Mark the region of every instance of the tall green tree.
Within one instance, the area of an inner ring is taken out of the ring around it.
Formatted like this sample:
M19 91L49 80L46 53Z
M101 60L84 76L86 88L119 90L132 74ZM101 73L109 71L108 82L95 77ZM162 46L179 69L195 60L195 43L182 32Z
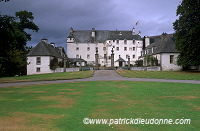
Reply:
M177 8L177 13L176 13L179 18L173 23L174 28L175 32L175 42L177 50L180 51L180 54L178 58L178 65L181 65L186 68L190 66L199 66L200 64L200 0L182 0L182 2Z
M26 66L26 56L28 48L27 49L26 43L31 40L31 34L27 33L26 30L30 30L38 32L39 29L37 25L32 22L34 18L32 13L27 11L18 11L20 12L16 12L15 17L10 16L6 15L0 15L0 38L1 36L0 43L0 76L11 76L23 73L25 71L23 71Z

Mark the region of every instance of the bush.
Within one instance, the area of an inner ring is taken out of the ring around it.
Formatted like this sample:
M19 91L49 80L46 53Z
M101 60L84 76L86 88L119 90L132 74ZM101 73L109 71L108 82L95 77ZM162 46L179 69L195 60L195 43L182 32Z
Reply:
M135 60L135 65L140 67L143 66L143 60L137 60L136 62Z

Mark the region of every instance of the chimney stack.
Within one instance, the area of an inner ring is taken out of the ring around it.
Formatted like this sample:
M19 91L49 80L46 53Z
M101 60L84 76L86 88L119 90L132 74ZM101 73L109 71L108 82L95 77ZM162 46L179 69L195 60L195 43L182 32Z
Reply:
M42 41L46 43L48 42L48 39L44 38L40 41Z
M133 26L132 31L132 35L135 35L135 28Z
M95 37L95 28L92 28L92 37Z
M55 47L55 43L54 44L53 42L49 44L52 45L54 47Z

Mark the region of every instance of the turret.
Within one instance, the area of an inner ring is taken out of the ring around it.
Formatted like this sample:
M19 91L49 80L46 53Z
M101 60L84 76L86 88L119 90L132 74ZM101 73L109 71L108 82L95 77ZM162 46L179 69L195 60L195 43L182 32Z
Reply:
M70 33L68 37L67 38L67 43L74 43L74 37L73 33L74 33L72 26L70 29Z

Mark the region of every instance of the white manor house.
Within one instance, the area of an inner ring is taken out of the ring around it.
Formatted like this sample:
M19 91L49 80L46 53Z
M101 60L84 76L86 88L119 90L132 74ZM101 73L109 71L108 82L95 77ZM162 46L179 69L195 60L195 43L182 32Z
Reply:
M172 34L167 34L163 33L162 35L158 36L149 37L147 36L141 37L140 32L135 34L135 27L131 30L127 31L117 30L113 31L105 30L96 30L93 27L92 30L74 30L71 27L69 36L67 38L67 56L70 58L79 59L81 58L89 64L95 65L95 55L97 52L99 56L98 59L99 66L110 67L111 65L111 55L113 51L114 57L114 67L121 67L128 66L128 62L130 58L130 65L135 65L135 61L142 60L143 62L143 66L152 66L144 56L150 55L158 60L157 65L161 65L159 70L167 71L172 70L181 70L181 67L176 64L177 59L179 52L175 49L175 45ZM150 39L154 40L150 43Z
M136 34L134 28L128 31L118 30L113 31L107 30L96 30L93 28L90 30L75 30L74 31L72 27L69 34L67 38L67 52L66 54L63 47L56 47L54 43L48 43L47 39L43 39L31 50L27 56L27 75L36 74L59 72L65 72L66 70L66 60L69 64L69 67L91 66L93 67L98 65L100 67L119 67L132 66L136 64L135 62L139 60L143 62L141 66L146 66L139 70L152 69L150 68L156 66L156 70L164 71L168 71L172 70L175 71L180 70L183 68L177 65L176 63L179 52L175 49L175 45L172 34L164 34L157 36L153 36L149 37L147 36L141 37L140 32ZM56 58L59 64L58 68L52 70L51 65L51 61ZM150 63L147 56L151 56L157 60L157 65ZM134 70L140 69L134 66L130 68ZM69 68L67 68L68 70L72 70Z
M136 34L133 27L132 31L122 31L118 30L114 31L104 30L95 30L95 28L92 28L92 30L85 30L77 31L79 30L74 30L71 27L69 36L67 38L67 56L70 58L81 58L86 61L87 61L87 64L95 65L95 54L98 52L99 57L98 62L100 66L109 67L111 66L111 52L113 49L114 57L114 66L117 67L121 67L127 65L128 58L130 58L130 64L134 65L136 60L137 60L142 56L143 46L145 45L146 47L150 44L149 37L145 37L145 44L143 38L141 38L140 33Z

